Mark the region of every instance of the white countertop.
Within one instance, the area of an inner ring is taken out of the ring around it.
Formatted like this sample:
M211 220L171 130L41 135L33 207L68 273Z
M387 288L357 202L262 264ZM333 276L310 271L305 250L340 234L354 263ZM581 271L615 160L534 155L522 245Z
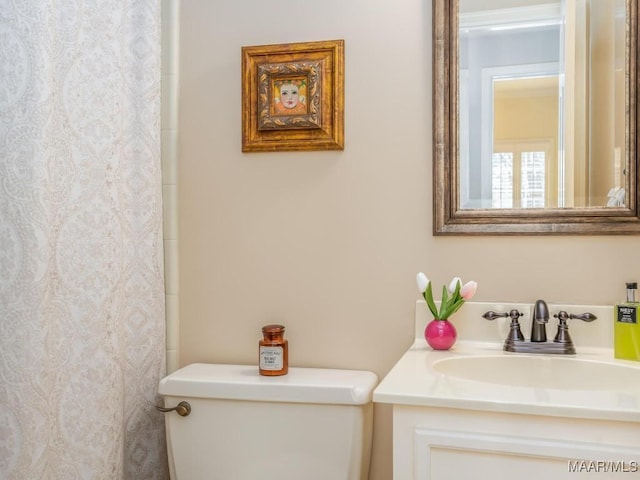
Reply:
M501 343L466 341L459 341L450 351L433 351L423 339L417 338L414 343L382 380L373 393L374 402L401 405L455 408L510 413L534 414L591 419L640 422L640 382L615 388L600 388L597 378L590 378L582 388L573 389L561 388L541 388L535 384L535 379L528 383L527 371L522 371L522 379L517 386L471 380L440 373L433 368L434 363L445 358L482 355L501 356L522 356L527 354L504 352ZM611 348L580 348L578 354L563 357L609 363L622 366L640 369L640 362L615 360Z

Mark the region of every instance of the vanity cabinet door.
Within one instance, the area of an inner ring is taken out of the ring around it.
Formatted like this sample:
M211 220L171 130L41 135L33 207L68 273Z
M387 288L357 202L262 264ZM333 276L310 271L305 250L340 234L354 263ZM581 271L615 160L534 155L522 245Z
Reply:
M575 480L584 475L602 474L604 479L613 474L616 479L637 478L640 473L640 439L637 434L638 424L630 426L623 422L608 422L529 415L499 414L488 412L420 407L394 407L394 480L454 480L478 478L478 473L489 479Z

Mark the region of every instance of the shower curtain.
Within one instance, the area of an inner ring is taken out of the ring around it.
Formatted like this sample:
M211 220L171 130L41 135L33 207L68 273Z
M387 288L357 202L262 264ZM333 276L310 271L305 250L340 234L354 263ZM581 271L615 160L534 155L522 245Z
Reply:
M164 373L164 304L160 154L160 2L156 0L0 0L0 480L138 480L167 478L162 415L154 410L158 382Z

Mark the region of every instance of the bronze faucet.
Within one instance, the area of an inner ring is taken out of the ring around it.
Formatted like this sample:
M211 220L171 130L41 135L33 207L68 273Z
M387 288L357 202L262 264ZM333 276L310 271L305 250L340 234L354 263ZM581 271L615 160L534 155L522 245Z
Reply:
M567 319L579 319L590 323L598 318L593 313L570 314L565 311L561 311L553 316L559 320L557 335L552 342L547 342L546 325L549 319L549 311L547 303L543 300L537 300L533 310L530 341L525 341L520 329L518 318L524 314L514 309L507 313L497 313L490 310L483 315L484 319L492 320L503 317L511 317L510 330L504 344L503 349L510 352L556 354L575 354L576 350L568 331Z

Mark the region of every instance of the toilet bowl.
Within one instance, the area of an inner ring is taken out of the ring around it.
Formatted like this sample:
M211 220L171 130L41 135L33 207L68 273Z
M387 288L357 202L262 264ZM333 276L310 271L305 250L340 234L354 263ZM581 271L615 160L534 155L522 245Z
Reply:
M304 368L290 368L287 375L276 377L260 376L255 366L202 364L191 364L161 379L158 392L164 396L165 408L174 408L181 402L187 402L190 410L185 417L174 411L168 412L165 418L171 480L367 480L371 448L373 412L372 393L379 380L373 372L364 371Z

